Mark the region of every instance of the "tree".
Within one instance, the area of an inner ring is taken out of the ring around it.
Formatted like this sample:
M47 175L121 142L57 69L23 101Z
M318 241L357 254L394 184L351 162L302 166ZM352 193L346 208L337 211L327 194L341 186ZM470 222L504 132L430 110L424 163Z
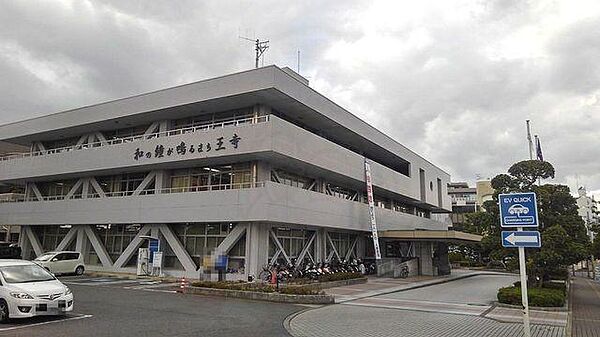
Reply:
M528 160L516 163L510 167L507 174L500 174L493 178L491 183L495 191L493 204L486 206L486 210L495 218L493 227L482 241L482 246L489 245L489 257L497 259L505 259L516 256L515 249L505 249L501 247L500 236L501 231L498 210L498 194L516 192L535 192L537 196L540 230L542 237L542 247L538 249L527 249L528 263L532 280L537 279L541 282L547 280L556 272L582 260L589 256L590 243L583 220L578 216L576 201L571 195L568 186L548 184L535 185L539 180L553 178L555 174L554 167L548 162L533 160ZM481 223L481 218L477 218Z

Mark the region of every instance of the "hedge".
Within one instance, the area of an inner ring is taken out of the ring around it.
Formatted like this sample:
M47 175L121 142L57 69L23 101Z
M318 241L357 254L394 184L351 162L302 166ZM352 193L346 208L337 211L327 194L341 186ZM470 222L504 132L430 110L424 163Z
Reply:
M287 287L280 287L278 291L274 286L260 282L254 283L247 283L243 281L197 281L190 284L195 287L232 290L250 291L257 292L272 293L277 291L282 294L305 295L317 295L322 294L321 290L317 287L297 287L293 286Z
M336 281L353 279L365 277L365 276L358 272L340 272L338 273L321 275L315 280L306 277L300 278L294 278L289 281L290 284L310 284L320 282L331 282Z
M561 289L545 288L531 287L533 288L528 288L528 300L530 306L543 307L561 307L565 305L566 297L565 291ZM510 287L500 288L497 295L498 301L501 303L515 305L522 305L521 296L521 288L512 286Z
M275 292L276 289L272 286L264 283L247 283L243 281L197 281L190 284L195 287L222 289L234 290L251 291L264 292L268 293Z
M555 289L563 291L566 295L566 283L562 282L558 282L548 281L542 283L542 288ZM516 287L520 288L522 282L518 281L513 283L513 286Z

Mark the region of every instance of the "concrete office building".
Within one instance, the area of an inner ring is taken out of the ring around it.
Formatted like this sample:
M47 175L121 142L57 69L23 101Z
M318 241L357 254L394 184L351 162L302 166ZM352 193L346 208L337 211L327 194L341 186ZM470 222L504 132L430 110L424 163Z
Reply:
M274 261L329 261L333 259L373 258L365 183L364 159L371 164L381 247L384 260L418 258L418 269L412 273L432 275L447 269L444 249L446 240L469 239L447 230L447 225L430 218L433 212L450 212L451 205L447 190L448 174L310 88L307 81L289 69L269 66L261 68L0 126L0 140L29 147L29 152L1 158L0 163L0 183L20 189L21 197L0 203L0 223L21 225L21 243L26 259L50 250L71 249L83 252L89 269L120 271L135 270L138 249L146 235L159 238L164 255L164 270L167 274L197 276L203 270L203 258L215 249L228 254L232 278L258 274L264 264Z
M593 195L589 196L587 192L585 187L582 186L578 188L578 194L576 200L578 208L578 214L583 220L585 224L588 236L590 237L590 240L594 241L595 237L592 227L596 225L600 224L600 219L599 202L595 199Z

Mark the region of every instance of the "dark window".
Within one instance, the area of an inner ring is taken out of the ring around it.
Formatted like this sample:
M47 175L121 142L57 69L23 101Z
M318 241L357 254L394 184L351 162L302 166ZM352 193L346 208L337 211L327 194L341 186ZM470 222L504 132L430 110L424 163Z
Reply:
M65 260L75 260L79 259L79 253L67 253L63 255L67 255L66 256Z
M420 188L420 197L421 201L425 202L426 200L425 173L426 172L422 169L419 169Z
M441 179L438 178L437 180L437 184L438 200L438 206L441 207L443 206L442 187L442 183Z

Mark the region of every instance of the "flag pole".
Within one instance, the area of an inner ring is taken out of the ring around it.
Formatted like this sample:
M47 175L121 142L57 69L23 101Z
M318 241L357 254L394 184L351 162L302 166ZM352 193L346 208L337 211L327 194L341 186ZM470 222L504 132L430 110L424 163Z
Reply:
M527 130L527 138L528 142L529 156L530 160L533 160L533 146L530 128L530 119L526 120Z

